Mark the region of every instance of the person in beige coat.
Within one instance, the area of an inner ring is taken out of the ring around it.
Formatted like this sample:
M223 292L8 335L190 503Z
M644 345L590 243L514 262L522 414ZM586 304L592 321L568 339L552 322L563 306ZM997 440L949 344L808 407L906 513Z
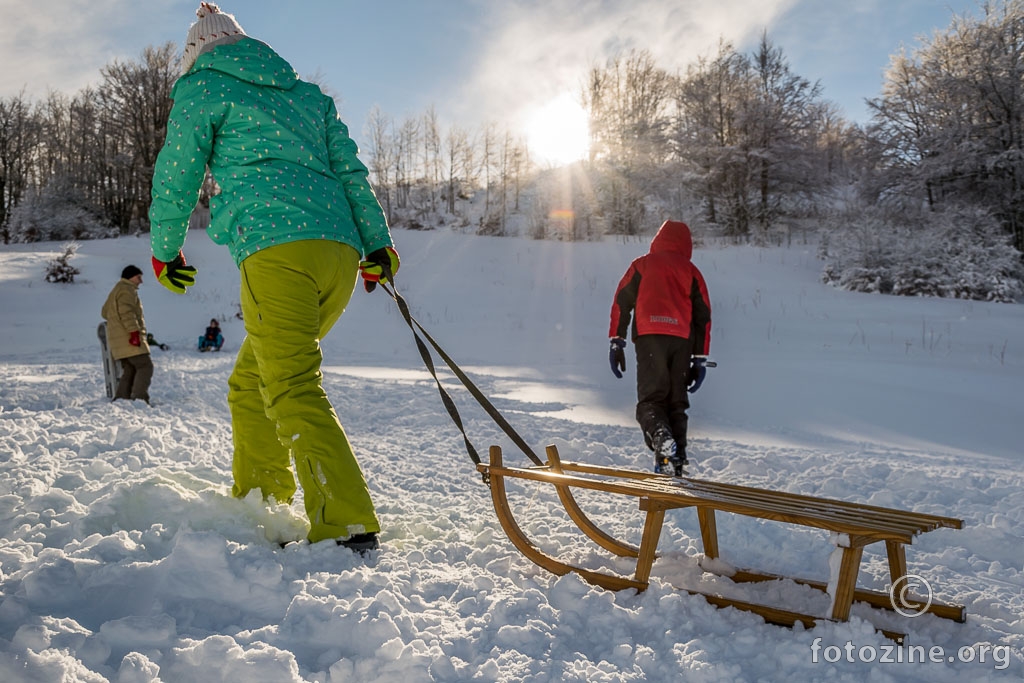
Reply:
M112 357L120 362L122 373L114 399L140 399L149 404L149 387L153 374L154 367L151 359L142 305L138 295L138 288L142 282L142 271L134 265L129 265L122 270L121 278L111 291L101 311L102 316L107 323L107 338Z

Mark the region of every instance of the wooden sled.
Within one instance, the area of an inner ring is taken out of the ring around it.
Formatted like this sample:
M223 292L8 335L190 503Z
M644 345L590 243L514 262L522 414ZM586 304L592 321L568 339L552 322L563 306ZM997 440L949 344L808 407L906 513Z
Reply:
M961 622L965 620L964 606L938 603L927 597L906 595L906 590L886 592L856 588L856 584L864 546L884 541L892 586L905 585L907 574L905 547L916 535L942 527L960 529L964 522L958 519L722 483L572 462L561 462L555 446L546 447L547 465L527 468L504 467L500 446L490 447L490 463L476 466L490 485L494 507L501 526L515 547L537 565L559 576L572 571L590 583L611 590L635 589L643 592L647 587L666 510L696 507L705 557L711 560L720 557L715 514L719 511L828 530L842 557L829 582L801 579L788 579L828 593L833 600L828 616L810 615L687 589L690 594L702 595L716 607L733 607L761 615L767 622L791 627L798 622L809 628L822 619L847 621L854 600L908 615L927 613ZM637 558L633 578L577 567L544 553L530 541L514 518L506 494L505 477L553 484L570 519L596 544L618 557ZM636 546L614 539L590 520L573 497L573 488L637 497L640 510L646 513L640 545ZM758 582L790 578L749 570L738 570L727 577L736 582ZM883 630L886 635L902 643L903 634Z

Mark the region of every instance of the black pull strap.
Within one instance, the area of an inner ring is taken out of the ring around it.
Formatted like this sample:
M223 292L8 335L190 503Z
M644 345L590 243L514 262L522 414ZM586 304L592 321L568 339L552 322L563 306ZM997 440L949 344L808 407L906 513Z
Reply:
M453 400L438 379L429 350L417 332L417 327L452 371L492 419L513 442L535 465L542 466L543 462L490 401L411 314L407 302L397 291L392 280L390 283L380 283L383 288L395 301L404 319L411 329L419 351L426 367L434 379L448 414L461 432L469 455L475 464L480 464L481 460L467 435L458 411Z

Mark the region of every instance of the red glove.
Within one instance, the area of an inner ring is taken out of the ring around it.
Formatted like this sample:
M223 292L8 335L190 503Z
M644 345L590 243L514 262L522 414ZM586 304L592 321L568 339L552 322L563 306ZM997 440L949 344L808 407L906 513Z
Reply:
M134 346L140 346L141 344L140 332L138 330L130 332L129 343Z

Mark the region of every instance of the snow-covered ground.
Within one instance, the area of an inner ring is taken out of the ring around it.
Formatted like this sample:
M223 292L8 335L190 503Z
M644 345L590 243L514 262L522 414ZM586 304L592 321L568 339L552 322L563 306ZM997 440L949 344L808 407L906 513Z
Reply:
M1024 498L1021 470L1024 306L850 294L821 285L813 248L699 248L694 258L709 282L713 306L712 354L719 363L693 401L690 452L701 477L963 518L965 529L928 532L908 549L909 568L930 580L938 600L967 605L965 625L929 616L907 619L856 605L850 621L790 631L734 609L721 610L672 586L691 587L821 615L829 609L827 596L788 582L741 586L700 572L699 526L692 509L669 512L649 591L613 593L540 570L511 547L394 304L384 294L359 291L325 344L325 384L363 464L383 523L382 549L365 560L330 543L277 545L304 536L301 503L268 509L257 499L235 500L229 494L231 445L225 385L243 329L237 312L237 272L226 251L194 232L184 252L199 267L198 285L181 298L161 289L149 272L147 238L85 242L73 262L83 271L74 285L46 284L43 269L60 244L0 246L0 681L397 681L909 681L1020 680L1024 674ZM647 249L647 241L572 244L396 230L403 265L397 281L417 317L536 448L555 443L565 459L648 469L650 461L632 417L635 397L630 346L627 378L616 380L608 369L606 331L611 294L630 260ZM146 272L141 292L149 329L172 349L154 352L153 406L105 400L95 331L104 298L128 262ZM724 561L776 573L826 579L831 546L824 532L722 514L718 521ZM516 487L511 502L524 530L546 550L594 567L629 572L574 532L552 489ZM633 499L586 497L586 511L615 536L637 542L643 521ZM479 451L506 440L450 374L445 376ZM876 626L904 631L930 662L886 663L911 651L891 651ZM882 547L868 546L859 583L885 590L888 572ZM227 344L222 353L198 354L194 340L214 316L222 318ZM526 463L510 445L505 459Z

